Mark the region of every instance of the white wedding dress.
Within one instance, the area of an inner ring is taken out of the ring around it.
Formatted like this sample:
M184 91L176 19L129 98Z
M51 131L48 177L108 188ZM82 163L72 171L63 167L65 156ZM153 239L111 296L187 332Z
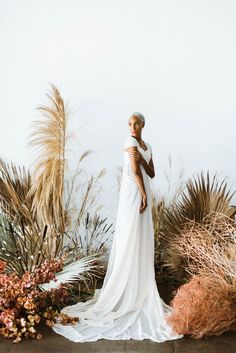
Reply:
M143 177L147 198L147 207L141 215L139 211L141 202L141 195L132 170L128 151L124 151L124 157L123 172L119 197L119 202L113 241L108 262L107 269L102 288L96 289L92 299L63 308L62 312L74 317L79 317L80 321L75 324L63 325L59 322L55 323L52 328L56 332L75 342L91 342L99 339L120 340L127 340L131 339L138 340L148 339L158 342L180 338L184 336L175 333L165 320L165 316L170 314L172 309L160 298L156 284L154 266L154 234L151 207L151 190L149 177L145 171L144 167L140 165ZM147 150L142 149L134 137L128 136L123 147L136 146L146 160L150 161L152 150L150 144L146 142Z

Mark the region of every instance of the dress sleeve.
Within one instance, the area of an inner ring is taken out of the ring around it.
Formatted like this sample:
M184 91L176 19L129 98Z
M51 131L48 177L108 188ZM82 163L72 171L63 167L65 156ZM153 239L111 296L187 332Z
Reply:
M134 146L138 147L138 143L136 139L134 137L130 136L129 136L126 140L123 147L124 147L124 149L128 147Z

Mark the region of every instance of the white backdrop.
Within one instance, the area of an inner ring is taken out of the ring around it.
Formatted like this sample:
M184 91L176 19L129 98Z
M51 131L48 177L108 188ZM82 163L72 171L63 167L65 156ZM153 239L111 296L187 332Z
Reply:
M103 181L103 201L105 213L114 221L118 198L116 176L117 168L122 166L123 160L122 145L129 132L127 122L128 118L133 111L139 111L145 115L146 123L142 137L152 145L156 176L152 181L153 188L164 194L167 186L165 175L168 170L168 157L172 159L171 174L171 188L175 189L179 173L184 172L185 178L206 169L227 178L233 190L236 186L235 143L236 89L236 2L232 0L46 0L26 0L0 0L0 42L1 46L0 65L1 126L0 135L0 158L29 166L31 158L26 144L31 122L38 117L37 106L47 101L45 94L50 89L50 82L54 83L61 91L62 96L74 112L71 120L73 127L77 132L78 140L73 158L77 158L86 149L92 149L93 153L84 164L89 174L106 167L107 174Z

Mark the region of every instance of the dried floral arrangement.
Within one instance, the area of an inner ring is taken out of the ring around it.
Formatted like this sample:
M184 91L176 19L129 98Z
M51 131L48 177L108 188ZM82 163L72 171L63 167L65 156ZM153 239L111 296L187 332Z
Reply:
M47 260L39 267L34 269L31 273L27 272L20 277L13 273L6 273L6 263L0 260L0 334L8 338L12 338L14 343L20 342L24 338L34 338L39 339L43 336L38 331L38 324L44 319L46 325L51 326L55 319L60 315L59 310L66 301L69 293L66 289L60 286L48 291L41 291L38 286L56 279L55 273L61 270L64 263L60 260ZM73 322L78 319L63 316L63 322Z
M188 274L188 281L177 289L172 300L173 313L168 319L169 322L177 332L196 338L213 335L220 335L225 332L229 331L236 330L236 222L231 218L219 213L213 212L204 220L206 225L209 221L210 226L200 224L194 221L190 221L185 225L180 238L175 242L176 251L184 257L185 261L184 267Z
M186 261L184 253L179 251L176 245L185 233L186 223L193 221L210 229L214 226L216 220L215 213L226 215L224 222L227 223L234 219L236 214L236 206L231 206L230 203L235 192L231 192L224 178L221 182L215 173L211 179L208 170L205 176L203 172L195 177L189 178L174 197L168 205L164 204L161 210L161 216L159 222L159 227L160 251L161 255L160 259L165 275L171 280L178 281L180 285L185 282L188 277L187 265L185 266Z
M97 183L104 174L104 170L100 171L97 176L93 176L87 181L84 190L76 188L76 181L82 173L83 168L79 167L72 179L66 178L67 152L67 145L71 137L68 133L68 124L69 112L57 88L52 84L52 92L48 94L49 104L38 108L43 116L33 124L34 131L31 135L30 144L37 151L31 171L0 160L0 334L6 337L13 338L14 342L18 342L23 338L41 338L38 328L39 322L44 322L50 326L62 307L68 302L72 303L93 296L95 282L104 277L106 268L103 257L107 250L108 235L111 230L111 226L95 212L94 217L90 214L98 194ZM79 164L90 153L89 149L80 155ZM80 195L80 204L73 203L73 197L75 193ZM63 315L62 322L66 322L75 320Z
M0 334L17 342L24 338L42 338L38 328L43 320L49 327L58 316L61 307L70 301L75 302L93 294L94 288L89 287L98 279L102 279L105 273L105 265L102 257L107 252L108 233L111 227L95 213L94 217L90 217L90 208L95 203L97 192L93 193L96 183L104 174L104 169L95 177L90 178L79 206L72 205L75 179L82 172L79 168L70 183L65 177L66 161L66 145L69 139L67 128L69 114L58 89L52 85L52 94L48 96L51 105L39 107L45 118L34 123L35 130L31 136L31 143L38 152L31 172L0 160ZM186 185L187 193L182 186L178 189L172 201L168 204L162 199L158 202L153 198L152 210L156 244L155 261L158 266L158 276L182 284L175 293L172 301L173 313L168 319L170 323L177 332L199 338L208 335L216 335L235 328L236 322L236 281L235 277L236 269L235 221L236 207L230 205L231 196L224 181L219 184L215 175L211 183L208 172L206 178L202 175L197 179L189 179ZM73 322L78 319L62 316L62 323ZM80 162L91 152L86 150L80 158ZM76 194L81 190L76 189Z
M231 193L225 180L219 181L216 174L211 179L208 171L205 177L203 171L199 176L188 179L186 183L182 183L168 204L165 197L153 198L153 214L155 237L155 260L157 281L166 281L174 289L170 304L174 310L167 320L176 332L196 338L213 335L220 335L225 332L235 330L236 326L236 223L235 219L236 207L229 204L234 193Z

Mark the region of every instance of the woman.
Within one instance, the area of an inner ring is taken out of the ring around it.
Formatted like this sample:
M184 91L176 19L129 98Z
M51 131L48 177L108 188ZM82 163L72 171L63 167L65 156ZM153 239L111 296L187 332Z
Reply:
M88 342L100 339L121 340L127 340L131 339L138 340L149 339L157 342L161 342L182 337L174 332L164 319L171 313L171 308L160 298L155 281L154 262L154 234L151 209L151 191L149 178L153 178L155 174L152 156L152 149L150 144L142 140L142 130L145 124L144 116L136 111L129 119L128 124L131 135L126 140L124 146L124 163L115 228L115 233L110 253L107 269L102 288L96 289L93 298L85 302L79 302L74 305L66 307L61 311L72 317L79 317L80 321L74 325L63 325L58 322L53 327L54 331L75 342Z

